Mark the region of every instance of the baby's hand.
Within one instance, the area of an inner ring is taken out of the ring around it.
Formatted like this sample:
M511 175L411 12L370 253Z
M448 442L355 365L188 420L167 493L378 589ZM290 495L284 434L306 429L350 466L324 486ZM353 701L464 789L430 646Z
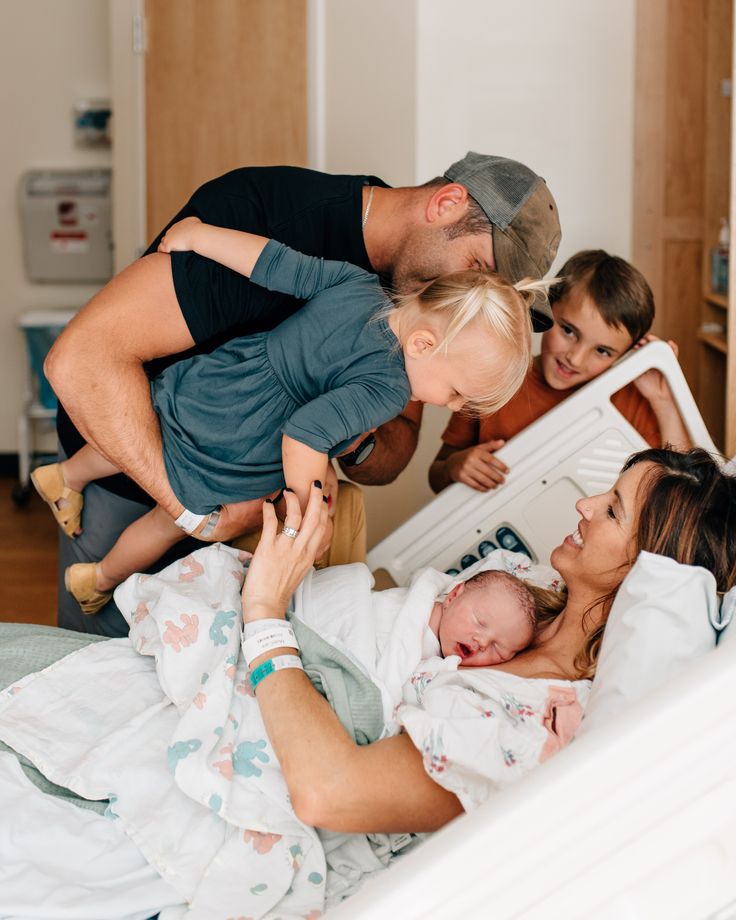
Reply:
M180 251L191 251L195 249L194 241L198 227L202 222L199 218L192 216L183 219L172 225L166 232L159 244L158 249L159 252L168 253Z

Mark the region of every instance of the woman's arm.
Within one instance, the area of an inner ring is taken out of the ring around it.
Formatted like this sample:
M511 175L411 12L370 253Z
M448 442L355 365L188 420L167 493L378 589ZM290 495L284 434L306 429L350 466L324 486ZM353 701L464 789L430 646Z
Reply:
M407 735L401 735L359 747L347 734L327 702L312 686L304 672L289 668L271 675L259 684L256 693L268 735L284 774L296 815L306 823L335 831L355 833L423 832L436 830L461 813L462 808L457 797L432 781L424 770L421 756Z
M191 216L173 224L165 234L158 247L159 252L168 253L179 251L193 251L247 277L251 275L258 259L269 240L265 237L247 232L218 227L203 223L199 218Z
M458 798L430 780L423 768L421 756L404 734L359 748L347 734L327 702L314 689L304 673L294 668L272 673L258 684L256 695L272 745L282 767L296 814L306 823L348 833L434 831L462 812ZM321 490L312 487L306 513L302 516L295 495L287 493L286 525L300 531L295 539L276 533L278 523L272 506L265 504L263 536L250 565L242 594L245 624L263 618L283 618L289 598L312 564L327 516L327 507L321 498ZM273 656L294 652L285 648L270 651L252 662L252 667Z

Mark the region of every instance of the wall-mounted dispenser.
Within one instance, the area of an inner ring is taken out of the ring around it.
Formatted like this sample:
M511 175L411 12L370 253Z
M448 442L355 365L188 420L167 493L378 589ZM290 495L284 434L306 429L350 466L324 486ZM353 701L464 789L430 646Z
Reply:
M113 272L111 229L111 169L100 168L72 170L30 170L23 175L20 185L20 208L26 270L29 280L36 282L63 282L70 283L103 282L109 280Z

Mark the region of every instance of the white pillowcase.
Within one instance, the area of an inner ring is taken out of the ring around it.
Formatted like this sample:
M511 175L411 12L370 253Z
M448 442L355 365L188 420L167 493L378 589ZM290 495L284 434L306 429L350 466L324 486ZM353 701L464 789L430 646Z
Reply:
M644 697L652 690L678 673L688 662L715 647L716 633L711 623L719 620L715 577L703 567L683 565L667 557L642 552L618 591L605 630L596 674L582 724L578 735L596 726L605 724L627 706Z

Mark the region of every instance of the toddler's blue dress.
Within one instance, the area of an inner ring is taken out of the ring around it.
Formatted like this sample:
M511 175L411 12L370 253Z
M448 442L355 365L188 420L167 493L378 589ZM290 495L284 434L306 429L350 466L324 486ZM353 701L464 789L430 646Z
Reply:
M303 255L270 240L256 263L251 280L271 290L287 293L309 302L272 331L235 338L214 351L172 365L151 382L153 403L160 420L166 469L174 494L194 513L207 513L219 504L260 497L284 486L281 445L282 433L332 457L344 450L358 435L399 415L411 397L400 344L379 313L391 304L377 277L352 265Z

